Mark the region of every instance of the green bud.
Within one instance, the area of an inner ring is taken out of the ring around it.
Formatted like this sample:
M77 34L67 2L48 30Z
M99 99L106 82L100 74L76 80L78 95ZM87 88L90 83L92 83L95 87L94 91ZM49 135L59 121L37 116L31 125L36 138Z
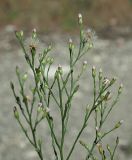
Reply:
M116 78L112 78L111 82L110 80L110 85L112 85L116 82Z
M107 143L107 149L111 154L111 149L109 145Z
M74 45L72 39L70 37L69 42L69 50L73 50L74 49Z
M19 68L20 67L16 66L16 74L19 75Z
M93 43L89 43L88 46L89 49L93 48Z
M39 114L43 112L43 110L42 103L40 103L38 104L37 113Z
M88 63L89 62L85 61L83 63L83 68L85 69Z
M34 39L38 38L37 37L36 29L33 29L32 34L32 38Z
M23 31L15 31L15 34L18 39L21 40L23 39Z
M111 94L108 90L104 97L104 100L107 101L111 98Z
M32 55L33 59L35 57L36 51L36 47L32 45L30 45L30 51Z
M115 129L120 127L124 121L122 120L120 121L116 124L114 128L115 128Z
M26 103L27 103L27 97L25 95L23 98L23 102Z
M58 73L62 75L63 73L62 67L59 63L58 68Z
M101 80L103 76L102 75L102 69L100 69L99 72L99 80Z
M96 69L94 65L92 68L92 77L95 78L96 76Z
M15 105L13 110L14 112L14 116L18 121L19 117L19 114L17 109Z
M47 49L48 52L51 51L52 47L52 45L49 45Z
M49 64L51 62L51 58L49 57L47 57L46 62L47 63Z
M25 80L26 82L28 75L27 77L27 73L25 73L22 78L24 82Z
M98 150L101 155L103 155L103 149L101 144L97 144Z
M10 83L10 86L13 91L14 89L14 85L11 81Z
M122 83L119 87L118 92L118 94L121 94L122 93L123 85Z
M119 137L117 137L116 139L116 143L118 146L119 142Z
M24 34L22 30L20 31L20 35L22 38Z
M102 133L100 132L98 132L98 137L101 137L102 135Z
M55 61L54 60L52 57L50 60L50 64L51 64Z

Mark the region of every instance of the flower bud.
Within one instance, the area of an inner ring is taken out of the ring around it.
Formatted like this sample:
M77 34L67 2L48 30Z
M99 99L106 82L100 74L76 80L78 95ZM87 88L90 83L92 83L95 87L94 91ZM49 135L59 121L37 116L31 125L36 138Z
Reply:
M51 51L52 47L52 45L49 45L47 49L48 52Z
M116 143L118 146L119 142L119 137L117 137L116 139Z
M100 154L103 155L103 149L101 144L97 144L98 149Z
M83 69L85 69L88 63L89 62L85 61L83 63Z
M50 60L50 64L51 64L55 61L54 60L52 57Z
M14 85L11 81L10 83L10 86L13 91L14 89Z
M97 125L95 128L98 133L99 129Z
M102 75L102 69L100 69L99 72L99 80L101 80L103 76Z
M34 39L38 38L37 37L36 29L33 29L32 34L32 38Z
M79 13L78 16L78 23L81 25L83 22L82 18L82 14Z
M20 32L21 39L22 38L24 34L22 30Z
M62 74L63 73L62 68L62 67L59 63L58 68L58 73Z
M27 77L27 73L25 73L22 78L24 82L25 80L26 82L28 75Z
M89 62L85 61L84 60L83 65L87 65L88 63Z
M26 95L26 98L28 102L31 102L31 97L28 95Z
M14 105L14 110L13 108L14 113L14 117L18 120L19 118L19 114L17 109Z
M48 113L50 112L50 108L48 107L47 106L45 110L47 114Z
M74 45L72 39L70 37L69 42L69 49L72 50L74 49Z
M37 112L38 114L43 113L43 109L42 105L40 105L38 104Z
M92 68L92 77L95 78L96 76L96 69L94 65Z
M116 79L115 77L111 79L113 80L110 81L110 85L113 85L115 83Z
M88 45L88 49L94 48L93 47L93 43L89 43Z
M111 151L110 146L107 144L107 149L110 153Z
M122 83L119 87L118 92L118 94L121 94L122 93L123 85Z
M15 31L15 33L16 37L20 40L22 40L23 36L23 31Z
M120 127L123 123L125 121L122 120L120 121L116 124L114 128L115 128L115 129Z
M111 97L111 93L109 91L105 94L104 99L106 101L108 101Z
M105 77L103 81L103 85L105 88L105 86L110 84L110 80L109 79Z

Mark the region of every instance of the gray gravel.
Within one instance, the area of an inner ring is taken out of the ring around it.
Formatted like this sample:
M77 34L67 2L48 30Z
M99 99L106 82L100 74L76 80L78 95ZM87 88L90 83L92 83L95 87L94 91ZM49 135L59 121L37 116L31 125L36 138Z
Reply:
M112 112L111 116L108 120L106 127L107 130L114 125L114 123L122 119L124 120L123 126L117 131L112 134L103 141L113 144L115 138L118 134L120 138L120 146L117 155L117 159L122 160L130 160L132 159L130 147L132 149L132 124L131 126L132 118L132 86L131 88L132 80L132 39L127 40L122 38L119 38L115 40L107 40L97 39L95 43L94 49L89 52L82 61L87 59L88 63L88 69L87 73L83 75L80 84L81 88L74 101L73 106L71 117L69 129L67 136L66 144L65 149L67 151L77 132L80 126L82 121L81 119L84 112L84 108L87 101L91 101L91 97L92 93L90 72L93 65L94 65L98 68L102 68L105 75L118 77L118 83L124 83L124 91L119 102L116 107ZM0 109L1 107L0 116L0 160L38 160L37 156L30 145L25 138L19 127L14 119L12 109L15 103L14 99L11 92L9 84L10 80L11 80L17 83L15 73L15 66L18 65L24 70L25 69L30 75L30 71L25 64L22 52L15 38L13 33L6 30L0 33ZM40 37L45 47L50 41L54 43L54 48L52 52L53 57L55 57L56 62L54 66L50 75L52 80L52 75L58 63L65 67L64 72L66 73L68 69L67 64L68 56L68 51L66 47L68 38L68 36L60 36L56 35L48 36L41 35ZM50 149L51 144L50 139L46 137L49 133L49 131L46 123L40 126L40 133L44 139L44 152L46 160L50 160L53 158ZM90 142L92 138L93 128L93 121L91 118L88 129L86 130L81 138L87 140L85 141ZM79 144L78 144L73 155L72 159L83 160L84 158L85 152ZM56 125L56 129L59 135L60 129L59 125ZM56 117L57 113L56 109L53 107L53 111ZM57 119L57 124L59 124L58 117ZM76 37L72 39L76 41ZM79 70L79 64L78 67Z

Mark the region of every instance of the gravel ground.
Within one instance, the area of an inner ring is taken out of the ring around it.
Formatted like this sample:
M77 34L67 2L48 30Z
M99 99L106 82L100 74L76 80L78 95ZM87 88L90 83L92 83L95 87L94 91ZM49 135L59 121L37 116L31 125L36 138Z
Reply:
M88 60L88 72L85 74L83 76L80 83L81 88L74 101L73 106L74 109L72 111L69 129L67 137L65 150L67 151L77 132L81 124L81 120L84 109L85 104L91 99L92 91L91 84L90 71L93 64L98 68L102 68L105 74L109 76L114 76L118 77L118 83L122 82L124 85L124 91L121 97L120 101L112 112L111 117L107 120L106 130L113 126L113 124L119 120L123 119L124 123L120 129L112 134L103 141L113 144L115 138L118 134L120 138L120 146L118 150L116 159L123 160L131 160L132 158L131 153L132 155L132 124L131 126L132 118L132 89L131 85L132 81L132 39L127 40L120 37L114 40L107 40L97 39L95 43L95 47L87 54L83 60ZM15 66L18 65L24 70L25 68L30 75L30 71L25 64L22 52L16 40L12 31L3 30L0 34L0 109L1 107L0 116L0 160L36 160L38 159L36 154L25 138L17 124L14 119L12 110L15 103L9 85L10 80L16 82L15 71ZM53 73L57 64L61 64L64 68L65 74L68 70L67 63L67 57L68 51L66 47L68 38L68 36L60 36L56 35L48 36L41 35L40 37L45 46L50 41L54 43L54 48L52 52L53 57L55 57L56 63L53 67L50 75L52 80ZM49 131L46 124L43 124L40 128L40 132L44 140L44 153L47 160L52 160L52 151L50 151L50 139L45 135L49 135ZM73 155L72 159L83 160L85 153L82 148L78 144ZM92 138L93 129L92 125L93 123L91 119L91 121L89 127L83 134L82 139L85 139L88 143ZM60 130L59 125L57 125L56 129L59 135ZM54 108L53 111L56 116L57 112ZM59 121L57 117L57 124L59 124Z

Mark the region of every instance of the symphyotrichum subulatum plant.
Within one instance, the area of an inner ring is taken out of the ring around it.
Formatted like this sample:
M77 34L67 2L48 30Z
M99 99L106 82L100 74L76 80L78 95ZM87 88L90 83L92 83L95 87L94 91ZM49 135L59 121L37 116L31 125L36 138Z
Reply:
M17 92L16 92L14 84L11 81L11 88L13 92L16 102L17 106L14 107L14 115L17 121L26 137L33 147L37 153L40 160L46 160L45 156L43 153L43 141L41 137L39 137L38 130L38 125L41 123L47 123L50 130L50 136L55 160L70 160L73 152L78 142L83 146L87 153L85 160L100 160L98 159L107 160L113 160L114 158L115 152L119 142L118 136L115 142L115 147L111 147L108 145L104 146L102 143L102 139L110 133L120 127L123 121L122 120L118 122L110 129L105 132L101 130L108 117L111 111L117 102L122 91L122 85L120 85L117 91L117 96L112 98L109 89L115 84L116 78L109 78L104 77L101 69L98 71L94 66L92 69L91 74L93 81L93 103L86 106L83 122L79 131L76 135L75 138L68 147L70 147L68 151L64 151L65 141L65 137L67 133L67 127L69 123L70 113L72 105L72 102L76 93L78 92L79 88L78 81L79 83L80 78L87 67L87 61L84 61L81 67L80 72L77 77L75 75L77 62L93 47L94 34L91 30L85 31L83 27L83 22L81 13L78 16L78 23L80 27L80 41L78 51L75 48L72 39L69 40L69 69L68 73L63 74L63 67L59 64L54 76L53 80L49 79L49 72L54 60L48 55L52 48L49 46L41 51L41 54L37 52L38 50L37 46L38 40L37 34L35 28L32 32L31 43L28 47L25 43L23 31L16 32L16 36L21 46L27 63L32 71L33 75L33 79L31 83L32 87L28 88L32 95L30 100L26 93L27 89L25 86L26 81L28 77L27 73L25 74L21 74L18 67L16 67L16 73L18 80L20 88L19 96ZM80 140L80 136L89 124L89 119L92 115L94 116L95 124L94 128L95 130L94 140L91 144L87 144L87 142ZM55 121L51 112L50 113L51 107L51 98L57 106L60 113L57 117L60 117L61 135L57 135L55 129ZM97 148L99 154L95 155L94 149Z

